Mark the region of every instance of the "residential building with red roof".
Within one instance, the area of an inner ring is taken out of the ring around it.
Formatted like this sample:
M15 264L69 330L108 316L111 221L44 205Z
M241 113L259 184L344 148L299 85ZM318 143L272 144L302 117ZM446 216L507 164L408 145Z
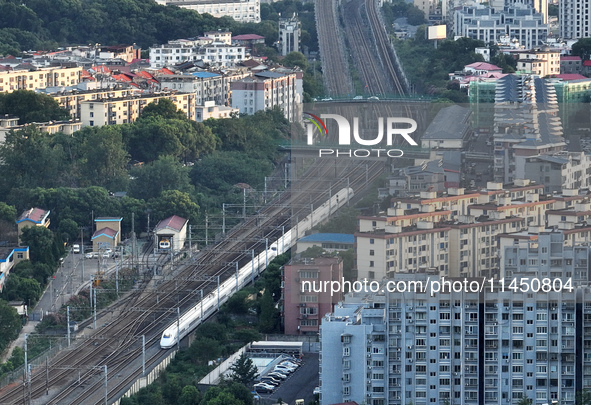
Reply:
M16 221L17 225L17 229L19 240L20 242L20 237L24 228L32 226L40 226L48 228L50 224L49 216L50 212L49 210L44 210L40 208L31 208L24 211L21 215Z
M582 59L578 56L560 56L560 74L567 74L580 73L582 68Z

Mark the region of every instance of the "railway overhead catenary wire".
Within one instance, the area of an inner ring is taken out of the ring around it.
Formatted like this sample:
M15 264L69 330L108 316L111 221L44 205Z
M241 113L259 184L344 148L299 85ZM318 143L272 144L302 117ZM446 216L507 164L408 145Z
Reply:
M345 96L353 94L354 90L350 73L347 55L344 44L342 30L339 23L338 14L336 10L336 2L333 0L315 0L315 12L320 54L322 65L323 78L325 89L327 94L333 96Z
M52 373L48 383L51 389L58 392L57 400L43 399L44 403L102 403L102 399L94 398L95 393L85 385L95 378L91 374L79 376L70 370L75 366L95 366L106 365L114 372L109 374L114 378L125 370L126 375L137 376L137 372L131 372L127 370L133 359L139 358L141 351L131 349L133 342L133 336L145 335L148 347L156 344L164 327L170 320L170 310L177 308L184 309L190 306L194 300L194 294L186 294L179 300L174 288L168 287L157 299L153 293L131 292L126 298L126 306L130 308L145 308L146 312L129 316L118 316L110 322L99 328L100 334L106 336L116 336L120 338L116 348L99 343L95 345L89 341L79 342L69 350L64 350L51 360L51 364L56 366L56 372ZM253 220L247 219L242 227L233 229L228 233L229 241L222 241L217 247L224 251L231 251L238 242L232 241L242 236L246 238L277 233L277 226L289 226L289 215L284 215L286 208L277 208L272 206L264 211L268 214L267 221L258 227L254 226ZM201 266L199 270L189 264L181 267L177 274L181 278L201 275L218 276L224 280L234 276L235 270L228 265L221 269L214 266ZM1 389L0 394L0 404L22 404L22 384L16 383ZM31 376L31 394L33 399L41 397L45 394L45 375L43 370L33 369ZM217 254L213 247L199 253L199 260L213 262L242 260L239 254ZM312 190L320 190L326 186L323 181L314 181L317 173L324 174L333 170L333 165L321 162L310 171L315 173L307 179ZM347 171L346 167L337 175L350 178L351 187L360 190L366 185L366 172L355 174ZM278 200L279 204L284 201L309 202L311 197L302 190L297 190L295 196L287 192ZM197 281L184 283L178 287L184 290L207 289L206 283ZM372 179L382 171L382 165L376 162L371 166ZM320 205L324 194L319 193L312 200L312 204ZM109 397L116 395L118 384L110 384ZM159 354L155 354L150 361L156 361ZM124 306L119 314L125 313ZM157 314L153 319L150 315ZM275 220L277 216L282 220Z

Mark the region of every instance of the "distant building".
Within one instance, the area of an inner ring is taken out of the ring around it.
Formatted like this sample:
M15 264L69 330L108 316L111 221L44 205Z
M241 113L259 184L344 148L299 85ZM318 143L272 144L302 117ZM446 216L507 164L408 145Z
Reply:
M260 0L156 0L157 3L162 5L175 6L196 11L201 14L210 14L214 17L218 18L225 17L230 17L237 21L245 23L258 23L261 21L260 12Z
M215 101L207 101L201 106L196 106L196 115L195 119L197 122L201 122L211 118L214 119L219 119L230 118L233 114L238 116L239 110L231 107L221 106L215 105Z
M256 73L249 77L231 83L232 99L232 107L239 109L240 113L249 114L253 114L258 111L263 110L272 109L277 106L282 110L285 116L289 121L293 122L299 120L299 109L302 102L302 94L298 92L297 79L302 77L302 72L283 73L268 71Z
M291 18L279 18L279 40L278 45L280 53L284 56L291 52L300 52L301 24L295 13Z
M188 220L178 216L174 215L162 220L157 224L154 230L155 245L157 249L168 251L178 252L183 249L187 236Z
M18 233L19 241L24 228L32 226L40 226L48 228L50 224L49 216L50 212L49 210L45 210L38 208L30 208L32 209L25 210L17 220L17 229Z
M558 2L559 10L560 37L568 39L575 39L591 37L591 14L589 13L589 9L591 2L590 0L562 0Z
M23 68L15 67L14 70L0 70L0 92L9 93L18 90L29 90L33 91L39 89L56 86L75 86L81 81L82 71L82 67L62 67L36 68L31 65L30 68Z
M471 113L469 108L453 105L453 106L442 108L437 114L421 138L421 147L429 149L462 149L472 131L470 119Z
M519 178L526 178L544 185L544 193L550 194L562 191L564 189L574 189L587 188L591 187L591 178L588 173L591 173L591 157L583 152L572 152L562 151L557 153L520 157L516 158L516 176Z
M298 239L296 247L296 253L300 253L312 247L320 247L326 251L330 252L335 251L342 251L354 248L355 239L353 234L333 233L317 233L310 235Z
M545 77L551 75L560 74L560 52L555 51L551 51L547 46L542 49L534 49L523 52L518 52L517 69L519 72L536 75L541 77Z
M15 248L9 247L0 247L0 291L1 293L6 282L8 276L10 272L14 265L23 260L29 260L29 247L19 247Z
M250 48L257 44L265 44L265 37L255 34L241 34L243 35L232 36L232 43Z
M213 39L214 42L219 42L223 43L227 45L231 45L232 43L232 33L228 31L223 31L220 30L216 31L212 31L204 32L204 36Z
M560 56L560 73L581 73L582 67L582 62L580 56Z
M121 225L122 217L97 217L94 221L96 230L91 238L93 245L93 251L97 252L108 248L113 249L117 247L121 242Z
M493 8L482 5L472 6L463 6L455 11L454 31L457 36L467 37L489 43L500 43L501 37L507 36L518 41L521 45L528 49L543 45L548 35L549 27L544 21L544 16L533 9L523 4L518 3L502 8Z
M189 120L195 120L195 93L186 93L178 94L170 92L163 92L161 93L153 93L131 97L108 99L85 101L81 102L80 107L80 113L82 126L98 126L129 123L135 122L140 115L146 105L164 98L173 102L177 108L184 113Z
M324 314L332 312L334 304L342 299L342 291L331 294L330 289L319 288L319 283L335 281L341 281L343 276L343 263L338 257L319 257L312 259L292 260L289 264L284 266L283 279L283 309L285 334L294 335L318 334L320 322Z
M220 41L214 41L204 45L200 39L194 40L183 40L169 41L169 43L150 48L150 67L156 69L167 66L173 66L188 62L202 62L217 67L231 67L242 61L246 60L246 48L241 45L231 45L230 37L231 33L218 33L228 35L227 43L225 38Z

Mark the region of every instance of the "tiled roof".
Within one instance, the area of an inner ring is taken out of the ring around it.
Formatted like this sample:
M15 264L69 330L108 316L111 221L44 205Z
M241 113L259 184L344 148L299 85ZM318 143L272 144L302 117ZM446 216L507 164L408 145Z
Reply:
M492 64L484 62L476 62L465 66L465 68L470 68L478 70L502 70L502 68Z
M266 37L255 34L245 34L241 35L234 36L230 39L235 40L254 40L263 39Z
M45 210L38 208L31 208L31 209L24 211L17 221L17 223L27 220L37 223L42 223L46 219L50 212L49 210Z
M553 75L552 77L561 79L565 81L578 80L584 79L588 79L588 78L582 75L578 74L570 73L572 74L563 74Z
M154 230L156 231L167 228L175 230L180 232L188 220L178 216L174 215L161 221L160 221Z
M583 61L583 66L590 67L591 67L591 60L587 60Z
M112 239L113 239L117 236L118 232L110 228L106 227L105 227L94 232L94 233L91 239L93 240L98 237L102 235L104 235Z
M578 56L561 56L560 59L562 61L581 61L581 58Z

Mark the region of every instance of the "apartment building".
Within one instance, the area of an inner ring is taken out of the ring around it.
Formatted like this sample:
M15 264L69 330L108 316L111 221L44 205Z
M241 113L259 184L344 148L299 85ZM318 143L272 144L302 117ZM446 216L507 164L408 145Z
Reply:
M544 44L549 32L549 27L544 21L544 15L524 4L517 3L501 8L493 8L482 5L474 5L459 7L455 10L454 21L454 31L456 35L484 41L486 43L499 43L502 37L508 36L516 40L528 50Z
M500 276L510 281L515 278L561 279L564 284L570 279L577 284L590 282L589 261L591 254L591 226L584 224L570 226L566 223L561 223L553 228L535 227L527 231L509 235L500 235L499 243L502 260L501 261Z
M279 35L278 47L281 54L284 56L291 52L300 52L301 24L295 13L292 17L286 18L280 18L278 23Z
M232 107L221 106L215 105L215 101L206 101L201 105L196 105L195 110L195 119L197 122L201 122L211 118L214 119L220 119L229 118L239 113L238 109L230 108Z
M578 56L560 56L560 66L561 68L560 73L569 74L574 74L581 73L582 67L582 59Z
M168 75L159 77L160 85L160 89L164 91L176 91L186 93L194 93L196 98L197 105L203 106L205 102L212 101L216 104L222 106L230 104L231 90L231 83L242 79L246 77L250 74L246 69L234 69L226 71L220 72L199 71L188 74L176 75Z
M321 405L353 401L370 405L405 404L425 405L430 404L471 405L516 404L525 397L532 399L535 405L547 404L560 400L561 404L574 405L576 392L591 387L591 367L586 366L591 359L591 329L587 329L591 320L591 289L578 287L571 292L527 293L484 289L482 293L460 292L431 294L420 292L388 292L386 288L382 294L348 294L344 302L336 306L334 313L324 316L320 331L321 348L320 365ZM412 280L425 282L427 278L413 275ZM410 281L402 278L397 281Z
M320 287L324 282L341 281L343 276L343 263L339 257L323 257L294 259L288 264L284 266L283 274L282 303L285 335L318 335L320 321L325 314L332 312L335 304L342 300L342 291L331 295L331 291Z
M516 158L516 176L520 178L527 178L544 185L544 193L549 194L559 192L563 189L572 189L587 188L591 187L591 157L584 152L572 152L563 151L547 155L539 155L520 157Z
M214 17L218 18L225 17L230 17L237 21L245 23L258 23L261 21L260 12L260 0L171 0L156 0L157 3L162 5L175 6L196 11L201 14L210 14Z
M8 93L18 90L34 90L57 86L75 86L81 81L82 71L82 67L51 67L49 68L23 69L0 71L0 92L4 92Z
M188 40L186 41L171 41L167 44L156 46L150 48L150 67L154 69L190 62L202 62L217 67L231 67L246 59L246 47L239 45L233 45L223 42L212 42L207 44L201 45L199 41Z
M450 189L445 193L422 192L415 197L394 198L386 215L358 217L358 231L355 235L357 279L380 280L398 273L429 273L455 277L499 277L500 255L498 248L499 235L521 232L529 226L546 225L546 214L557 207L555 198L543 194L544 186L531 183L527 180L519 180L504 186L499 183L489 182L486 189L468 192L463 189ZM574 206L575 200L571 200L569 206Z
M517 70L524 73L536 75L542 77L560 74L560 52L552 51L547 47L540 49L534 49L523 52L519 52L517 59Z
M84 91L73 90L47 94L50 96L63 108L69 111L71 117L75 119L80 119L80 104L85 101L102 100L107 99L128 97L139 94L138 90L133 88L116 88L112 89L100 89Z
M559 7L559 13L560 37L567 39L572 39L587 38L591 36L591 15L589 10L590 4L590 0L563 0L558 3Z
M99 100L83 101L80 105L80 111L82 126L98 126L129 123L135 122L146 105L164 98L171 100L179 110L186 114L187 118L191 120L195 120L195 95L188 93L178 93L162 92L136 96Z
M558 112L558 103L555 89L552 83L535 76L525 75L521 76L513 75L507 75L497 81L495 93L494 116L494 171L493 175L495 182L510 183L516 178L516 159L520 156L524 157L542 154L551 154L562 150L566 145Z
M298 121L301 114L302 93L298 89L297 79L302 77L301 72L285 73L270 71L263 71L246 78L231 83L232 99L232 107L240 109L240 113L249 114L253 114L258 111L279 107L283 112L286 118L291 122Z

